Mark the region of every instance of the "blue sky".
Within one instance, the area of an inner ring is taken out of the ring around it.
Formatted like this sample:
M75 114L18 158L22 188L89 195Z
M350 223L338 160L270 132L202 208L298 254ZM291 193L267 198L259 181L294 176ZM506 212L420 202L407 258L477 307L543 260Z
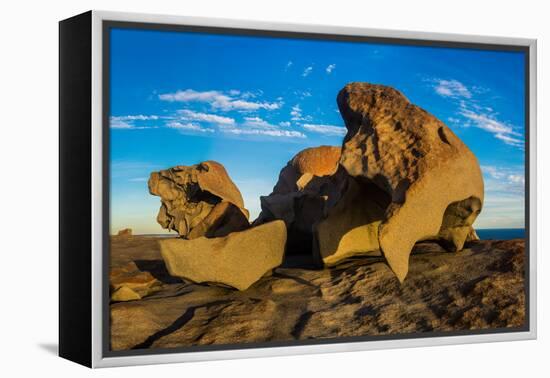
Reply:
M208 160L215 160L223 164L241 191L253 220L260 211L259 196L269 194L286 162L303 148L321 145L341 145L345 129L336 104L336 94L347 82L360 81L389 85L398 89L413 102L441 119L465 142L478 158L484 174L486 193L484 208L475 225L479 228L515 228L524 226L524 62L522 53L309 40L124 29L111 29L111 232L130 226L137 233L164 233L155 220L161 201L147 192L147 180L150 172L176 165L189 165Z

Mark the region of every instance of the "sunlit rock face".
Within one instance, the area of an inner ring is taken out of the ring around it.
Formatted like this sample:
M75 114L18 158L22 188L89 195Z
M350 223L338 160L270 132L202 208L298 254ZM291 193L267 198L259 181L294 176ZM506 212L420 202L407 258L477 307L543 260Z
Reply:
M476 157L448 127L435 117L412 103L398 91L390 87L365 83L349 83L338 93L337 102L348 131L344 140L340 163L351 177L362 178L387 193L391 199L378 226L378 242L385 259L401 282L407 276L409 256L416 241L428 239L439 239L453 250L462 250L465 241L476 237L472 225L483 205L484 189L481 171Z
M162 256L170 275L199 283L206 283L215 285L226 286L240 290L246 290L263 276L282 263L285 249L286 237L286 227L282 220L270 222L238 232L233 232L224 237L210 238L202 237L191 240L187 240L175 238L159 241Z

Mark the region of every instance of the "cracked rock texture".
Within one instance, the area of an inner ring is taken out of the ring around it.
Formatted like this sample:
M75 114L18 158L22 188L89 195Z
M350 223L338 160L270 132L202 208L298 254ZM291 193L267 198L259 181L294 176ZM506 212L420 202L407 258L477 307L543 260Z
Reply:
M112 350L183 347L197 345L228 344L302 340L310 338L330 338L346 336L371 336L441 331L439 332L522 327L525 321L524 262L524 241L519 239L506 241L471 241L461 252L449 253L436 243L423 242L416 245L410 258L410 268L407 280L401 285L381 257L365 257L346 260L335 266L321 270L310 268L295 268L307 266L306 262L289 260L269 276L265 276L245 291L195 284L172 277L168 273L160 255L158 237L135 236L131 239L112 238L111 270L133 262L139 271L149 273L161 282L159 290L140 300L111 303L111 346Z

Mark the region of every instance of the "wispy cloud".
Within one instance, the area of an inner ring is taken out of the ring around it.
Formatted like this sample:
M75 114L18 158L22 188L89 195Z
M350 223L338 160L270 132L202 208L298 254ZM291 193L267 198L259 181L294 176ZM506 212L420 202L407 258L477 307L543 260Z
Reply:
M211 123L225 125L231 125L235 124L235 119L230 117L221 116L214 114L205 113L192 111L193 110L184 109L177 112L181 119L194 121L198 121Z
M309 66L305 68L302 74L303 77L306 77L310 75L313 69L313 67L311 66Z
M296 90L293 92L295 96L301 100L312 96L312 93L308 90Z
M494 137L511 146L522 148L524 148L524 142L521 133L514 130L513 126L498 120L495 114L487 110L479 109L473 110L467 107L469 106L463 103L461 106L460 115L471 121L470 125L486 131L493 134Z
M222 132L238 135L260 135L273 137L296 138L307 138L303 133L297 131L285 130L273 130L253 129L231 128L223 129L222 128Z
M127 180L130 182L147 182L148 180L148 178L146 177L134 177L136 178L131 178Z
M243 123L239 127L221 128L220 131L237 135L260 135L273 137L296 138L305 138L306 136L302 133L298 131L285 129L286 126L280 124L276 125L272 124L265 120L259 117L245 117Z
M428 79L437 94L445 98L449 98L457 104L457 111L456 116L447 118L453 125L472 126L490 133L497 139L508 145L522 149L524 148L524 142L523 135L517 131L517 128L507 122L498 119L498 114L489 106L479 106L480 100L479 95L488 91L487 89L475 86L470 87L455 79L446 80L440 79ZM456 117L461 116L461 119Z
M440 95L444 97L461 98L466 98L468 99L472 97L472 94L468 88L462 83L457 80L452 80L434 79L434 88L436 92Z
M187 89L171 93L160 94L159 99L164 101L173 102L200 102L209 104L212 108L227 111L233 110L248 111L253 111L261 109L268 110L274 110L279 109L283 104L279 102L257 102L248 100L250 92L245 93L247 94L236 93L237 91L233 90L226 93L214 90L210 91L196 91L192 89Z
M292 107L290 112L291 120L294 121L311 121L311 116L304 116L300 105L298 104L297 104Z
M523 195L525 191L525 176L521 167L501 167L485 165L482 165L481 168L484 175L484 180L486 183L486 191L497 191L506 194L519 194Z
M292 61L288 61L285 67L285 71L287 71L292 67L293 63Z
M182 131L194 131L204 133L210 133L214 132L214 129L201 127L200 125L192 123L170 122L165 125L169 128L170 128Z
M483 206L483 210L476 222L476 227L485 228L512 227L524 227L525 189L525 178L522 166L512 167L482 165L481 168L484 176L485 194L485 198Z
M329 125L317 124L304 124L302 127L308 131L329 136L343 136L346 134L347 130L345 127Z
M111 116L109 120L109 124L111 129L134 130L138 130L156 128L158 126L136 125L135 121L144 121L157 120L160 118L155 115L145 116L147 115L126 115L124 116Z
M154 120L158 120L160 117L156 115L143 115L139 114L141 115L134 115L116 116L112 116L111 119L113 119L125 121L137 121L135 120L141 121Z
M271 129L275 129L279 127L274 125L273 125L263 119L259 117L245 117L244 126L247 127L252 128Z
M331 64L327 66L325 70L327 74L333 73L331 72L336 68L336 64Z

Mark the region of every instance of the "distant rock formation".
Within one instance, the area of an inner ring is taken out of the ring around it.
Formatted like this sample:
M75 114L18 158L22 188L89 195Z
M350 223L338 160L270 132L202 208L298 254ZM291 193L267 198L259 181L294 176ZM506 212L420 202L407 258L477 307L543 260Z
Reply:
M159 241L162 256L169 273L173 276L180 277L198 283L213 283L219 285L229 286L241 290L245 290L267 273L282 263L285 249L286 237L286 228L283 221L274 221L242 231L231 233L225 237L213 238L200 237L192 240L176 239L168 239Z
M240 192L230 178L222 165L213 161L207 161L191 166L178 166L152 173L148 182L150 194L161 197L161 206L157 218L158 223L165 229L177 231L182 238L191 239L203 236L210 237L218 237L227 235L232 232L245 230L250 226L248 219L249 213L244 207L244 203Z
M314 228L317 223L326 216L328 209L335 205L340 198L348 176L343 169L339 169L338 162L340 158L340 147L332 146L322 146L303 150L293 157L281 171L278 180L271 194L261 197L261 203L262 211L254 223L256 225L277 219L283 220L287 227L288 233L287 254L311 254Z
M117 236L122 237L131 237L133 233L131 228L126 228L118 231Z
M387 208L378 228L378 241L384 257L400 281L406 277L410 252L417 241L428 239L441 239L453 250L462 250L465 241L476 237L471 225L481 210L484 196L483 179L477 159L462 141L445 125L435 117L412 103L398 91L390 87L365 83L350 83L338 93L337 102L348 131L345 137L340 162L349 175L373 184L391 197L391 202ZM357 206L366 206L358 201Z

